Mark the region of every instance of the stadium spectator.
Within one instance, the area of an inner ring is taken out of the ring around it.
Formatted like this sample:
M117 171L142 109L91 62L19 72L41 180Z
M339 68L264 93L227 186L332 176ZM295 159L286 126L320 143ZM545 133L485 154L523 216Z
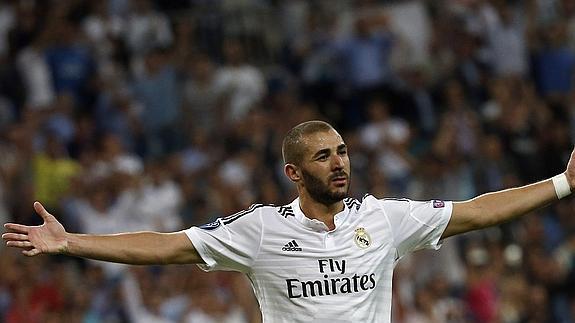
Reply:
M143 106L140 112L140 117L146 142L146 155L156 158L166 154L172 153L181 147L180 142L180 133L177 124L181 111L181 90L178 84L176 71L168 51L160 48L154 48L145 54L142 71L133 78L131 86L135 100Z
M131 0L129 3L131 7L126 18L126 26L125 37L128 47L132 54L136 57L156 48L166 48L173 44L173 33L171 28L169 19L161 12L154 9L154 4L149 0Z
M226 100L224 112L225 112L225 124L232 125L245 118L250 111L256 107L261 101L266 91L264 78L259 69L248 63L241 43L235 39L229 39L224 42L224 56L225 64L218 70L214 80L219 92L224 94Z

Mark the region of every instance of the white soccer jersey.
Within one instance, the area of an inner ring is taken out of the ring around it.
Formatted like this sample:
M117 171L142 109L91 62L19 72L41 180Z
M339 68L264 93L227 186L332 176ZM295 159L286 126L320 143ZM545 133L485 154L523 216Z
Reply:
M257 204L243 211L200 227L193 227L185 231L206 264L199 266L206 270L233 270L245 273L250 279L261 309L264 322L391 322L392 273L394 266L401 257L414 250L425 248L440 248L439 240L450 219L452 207L452 202L434 201L422 202L405 199L379 199L367 194L361 202L351 198L344 199L345 209L335 216L335 229L330 231L324 223L304 216L299 206L299 199L294 200L291 204L277 207Z

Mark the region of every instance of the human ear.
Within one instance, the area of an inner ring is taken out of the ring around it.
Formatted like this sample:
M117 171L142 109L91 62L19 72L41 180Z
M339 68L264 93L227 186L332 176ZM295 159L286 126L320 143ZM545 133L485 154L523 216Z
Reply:
M284 172L287 177L293 182L298 182L301 178L300 173L298 167L293 164L286 164L284 167Z

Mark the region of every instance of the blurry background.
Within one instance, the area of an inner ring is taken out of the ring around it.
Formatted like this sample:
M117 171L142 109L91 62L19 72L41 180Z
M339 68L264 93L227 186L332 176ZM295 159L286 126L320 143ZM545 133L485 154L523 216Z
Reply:
M73 232L104 233L138 230L175 231L233 213L255 202L286 204L297 194L283 175L280 149L283 136L294 125L305 120L324 119L338 127L350 147L353 171L352 195L402 196L414 199L466 199L482 193L548 178L563 171L575 140L575 0L437 0L433 1L269 0L58 0L0 0L0 222L40 223L31 206L38 199ZM447 240L440 252L419 252L399 263L394 280L394 322L575 322L575 199L569 198L512 223ZM61 257L28 258L0 246L0 322L259 322L259 312L249 284L242 275L230 273L204 274L194 266L132 267Z

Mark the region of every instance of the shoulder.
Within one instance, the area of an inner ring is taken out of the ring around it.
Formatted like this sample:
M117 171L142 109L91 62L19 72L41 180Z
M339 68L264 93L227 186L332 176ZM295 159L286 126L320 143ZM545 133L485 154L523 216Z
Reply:
M343 201L347 208L353 212L362 213L374 211L381 211L385 207L393 206L396 203L405 203L409 199L389 198L380 199L370 194L366 194L360 199L349 197L344 199Z
M268 204L256 203L245 209L224 217L221 217L209 223L198 226L200 229L209 230L213 230L222 226L237 225L237 224L242 225L259 224L263 221L268 221L272 219L280 217L287 218L295 216L293 209L291 205L285 205L279 206L272 204Z
M366 204L375 204L373 203L382 204L403 204L412 202L412 200L407 198L399 197L392 197L380 198L368 193L368 194L363 195L365 196L361 199L361 205Z
M266 204L256 203L245 209L224 217L217 218L217 219L209 223L198 226L200 229L209 230L213 230L221 226L225 226L238 223L241 223L242 225L250 223L258 223L262 217L259 215L269 213L276 213L276 207L270 204Z
M371 210L377 210L385 212L403 212L409 209L413 201L407 198L396 198L398 197L380 198L376 197L370 194L366 194L361 201L361 209L368 211Z

